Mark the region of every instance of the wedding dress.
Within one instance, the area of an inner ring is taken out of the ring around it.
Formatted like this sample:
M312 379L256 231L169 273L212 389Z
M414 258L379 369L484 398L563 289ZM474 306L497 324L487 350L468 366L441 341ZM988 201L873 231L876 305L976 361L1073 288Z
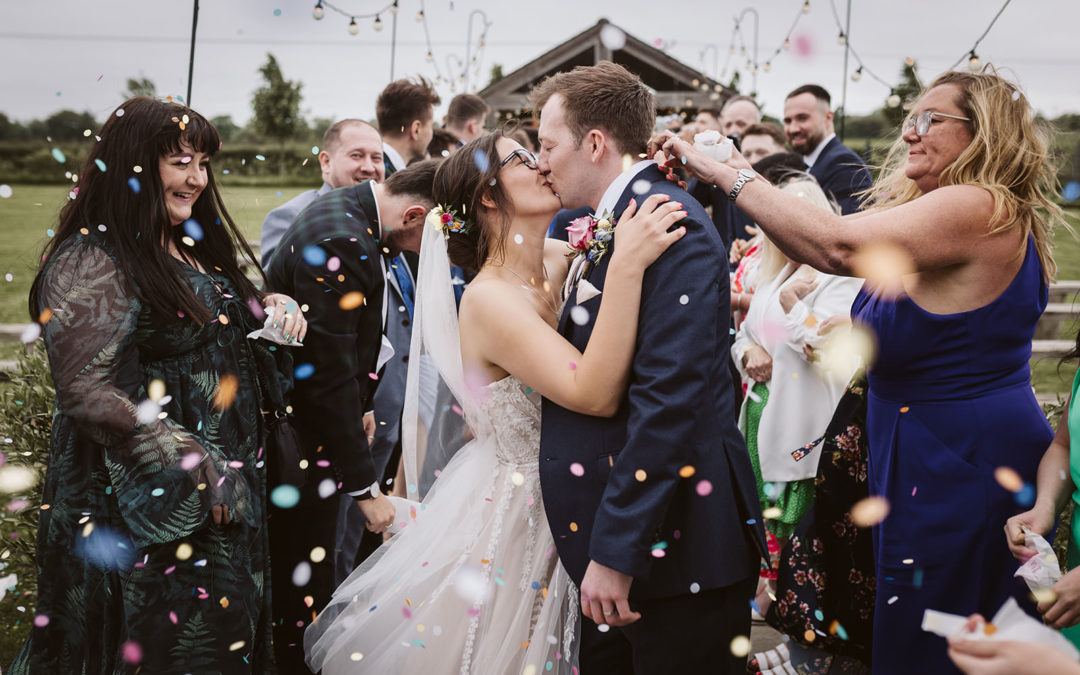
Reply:
M543 510L538 471L540 435L540 396L511 376L483 386L467 387L462 375L456 317L449 282L449 267L441 231L430 227L424 232L405 417L415 422L422 360L433 363L461 406L475 438L452 457L424 499L398 520L399 531L341 584L330 603L304 635L309 667L326 675L344 673L469 674L569 673L577 665L578 595L559 562ZM409 496L416 497L423 451L417 449L415 423L403 427Z

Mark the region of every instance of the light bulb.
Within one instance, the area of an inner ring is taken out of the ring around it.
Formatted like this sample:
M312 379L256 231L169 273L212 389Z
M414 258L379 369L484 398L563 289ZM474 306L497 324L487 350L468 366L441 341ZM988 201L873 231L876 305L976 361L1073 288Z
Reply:
M969 67L973 70L977 68L979 64L979 57L972 51L969 55L969 59L968 61Z
M891 108L895 108L899 106L901 102L901 97L894 92L888 96L887 101L887 105Z
M791 48L791 42L789 38L785 38L785 40L782 46L783 50L790 50Z
M314 8L312 13L315 20L319 20L323 19L325 14L323 6L321 0L319 0Z
M805 0L802 7L802 12L805 13L809 13L810 9L810 4L809 0Z
M350 23L347 30L348 30L349 34L356 36L359 32L359 28L355 20L355 18L351 18Z
M841 31L838 36L837 42L841 46L846 46L847 42L847 38L845 34Z
M424 11L422 9L417 13L416 20L417 22L421 22L424 21L425 15L424 16Z
M771 68L771 61L767 61L763 66L764 73L765 72L770 72Z
M857 82L861 80L862 74L862 68L861 66L852 73L851 78L852 82Z
M383 27L383 23L378 15L377 15L374 21L373 26L375 31L377 32L381 31Z
M426 58L427 63L428 61L429 63L433 61L433 55L431 51L428 51L425 58Z
M398 5L399 4L395 1L393 5L391 6L389 10L392 15L397 15L399 9Z

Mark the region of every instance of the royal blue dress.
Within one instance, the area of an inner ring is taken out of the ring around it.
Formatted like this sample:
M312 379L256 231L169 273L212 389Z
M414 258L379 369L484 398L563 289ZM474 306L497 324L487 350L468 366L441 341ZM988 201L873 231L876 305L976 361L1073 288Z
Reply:
M923 611L929 608L966 616L978 612L990 619L1010 595L1032 612L1023 581L1012 577L1018 565L1008 550L1003 532L1005 520L1032 503L1027 490L1014 495L995 480L995 468L1012 467L1027 484L1034 484L1038 464L1054 435L1031 391L1029 362L1035 325L1047 303L1048 290L1033 240L1029 239L1022 266L1006 290L992 303L972 311L942 315L926 312L907 297L883 298L867 284L853 303L852 316L875 332L880 349L869 373L868 418L870 493L886 496L892 508L887 518L873 530L877 581L873 651L874 673L959 673L946 656L946 640L921 630Z

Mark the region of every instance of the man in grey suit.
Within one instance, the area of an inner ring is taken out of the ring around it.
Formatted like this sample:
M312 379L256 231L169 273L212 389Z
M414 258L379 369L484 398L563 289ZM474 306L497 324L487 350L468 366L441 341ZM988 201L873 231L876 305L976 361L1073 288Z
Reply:
M318 155L324 184L317 190L308 190L269 212L262 224L260 250L263 269L267 269L274 250L299 213L318 197L336 188L351 186L371 178L380 183L384 177L384 169L381 137L373 125L358 119L344 119L333 124L324 134L322 151Z

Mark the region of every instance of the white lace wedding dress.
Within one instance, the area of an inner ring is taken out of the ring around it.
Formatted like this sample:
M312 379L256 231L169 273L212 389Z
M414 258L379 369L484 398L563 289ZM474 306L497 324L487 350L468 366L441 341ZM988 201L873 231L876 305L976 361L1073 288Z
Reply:
M421 485L438 475L430 491L404 520L404 527L349 576L304 635L308 666L327 675L358 673L439 675L452 673L469 674L571 673L577 663L577 593L559 562L543 509L539 482L540 396L511 376L483 386L469 386L463 370L456 308L445 239L438 213L431 212L423 235L402 430L403 459L408 497L418 499ZM458 450L439 474L424 460L445 455L425 443L418 406L424 371L433 367L460 407L475 439Z

